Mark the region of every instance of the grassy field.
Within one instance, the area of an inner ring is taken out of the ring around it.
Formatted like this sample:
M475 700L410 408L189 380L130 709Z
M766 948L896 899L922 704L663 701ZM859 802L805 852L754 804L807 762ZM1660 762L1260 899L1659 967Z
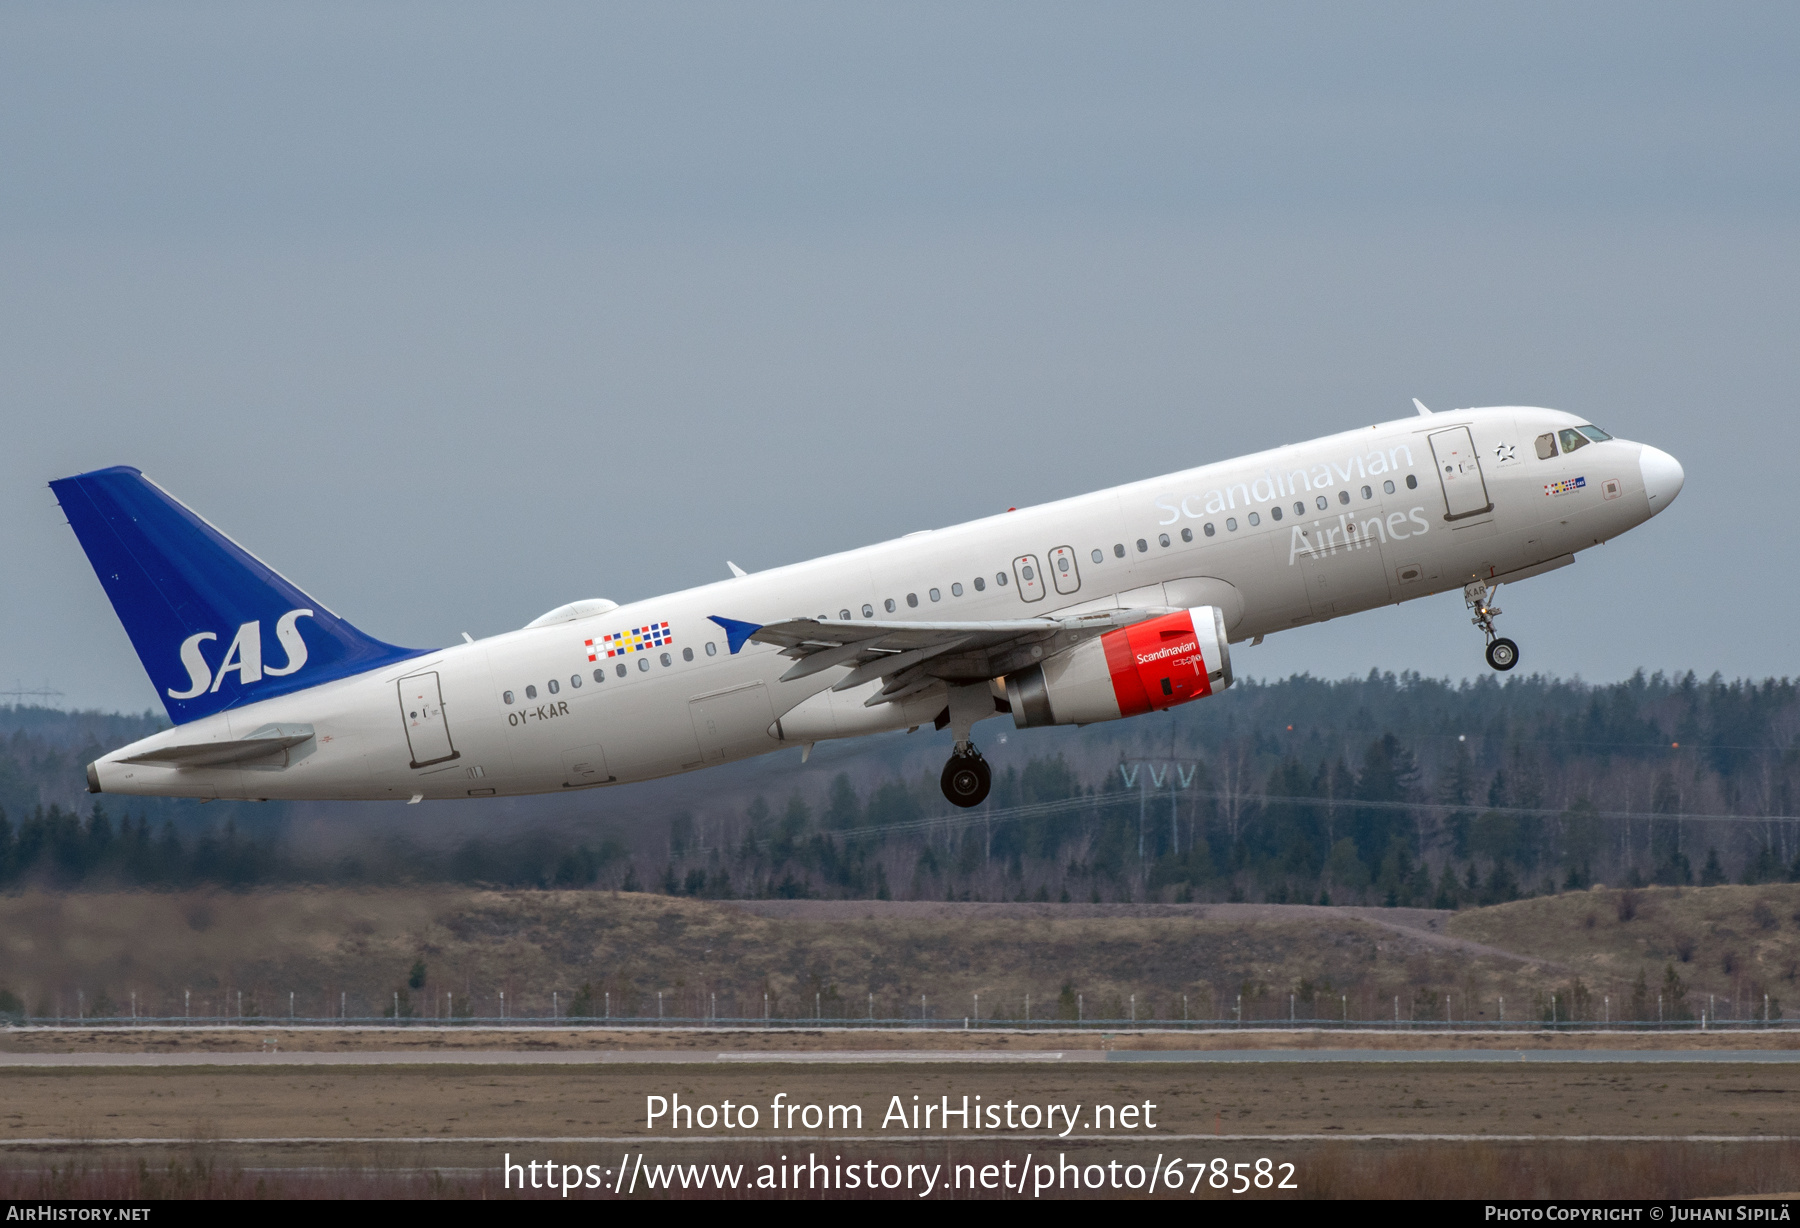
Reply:
M941 1097L1082 1106L1070 1137L1131 1138L1132 1131L1092 1121L1094 1105L1156 1104L1146 1136L1343 1132L1347 1134L1602 1135L1800 1135L1800 1069L1794 1066L1620 1064L1579 1066L1332 1064L1328 1066L1158 1063L1001 1064L611 1065L604 1067L440 1066L9 1069L0 1072L0 1139L200 1139L354 1137L567 1137L670 1138L668 1125L646 1128L645 1097L679 1093L686 1102L769 1105L779 1092L798 1104L861 1106L860 1128L776 1128L766 1106L754 1136L778 1135L883 1138L960 1132L880 1126L892 1096L935 1103ZM732 1131L715 1128L695 1133L729 1139Z
M958 1165L1026 1161L1139 1164L1269 1160L1294 1164L1295 1197L1696 1197L1766 1193L1800 1186L1800 1069L1738 1066L1416 1067L1349 1065L1310 1067L860 1065L837 1067L736 1064L731 1067L628 1066L550 1071L525 1067L409 1067L4 1071L0 1080L0 1197L498 1196L505 1157L618 1167L621 1156L642 1153L647 1163L765 1163L814 1155L857 1162ZM883 1126L889 1098L914 1096L1069 1108L1073 1129L995 1135ZM765 1105L756 1131L647 1129L646 1098L678 1095L690 1102ZM862 1121L822 1130L772 1127L768 1107L779 1092L800 1105L860 1105ZM1129 1131L1111 1114L1096 1123L1095 1106L1154 1105ZM1503 1141L1427 1141L1432 1136L1509 1136Z
M1509 1019L1529 1018L1557 993L1560 1013L1624 1014L1641 971L1652 1003L1671 967L1685 984L1689 1010L1760 1015L1765 992L1777 1007L1800 965L1800 885L1579 892L1461 913L1246 905L1093 906L774 902L739 905L651 895L592 892L487 892L449 888L163 893L24 893L0 897L0 984L35 1016L129 1014L134 993L139 1015L236 1015L262 1019L301 1015L383 1016L400 996L402 1016L498 1015L502 993L513 1016L567 1015L583 989L594 1014L656 1016L658 993L666 1016L762 1017L799 1019L867 1016L912 1018L955 1020L967 1015L1020 1019L1029 993L1034 1020L1081 1012L1085 1018L1232 1018L1242 993L1244 1019L1338 1018L1420 1017L1492 1021L1504 996Z
M1182 1148L1177 1156L1142 1144L1126 1146L1072 1140L1049 1153L995 1141L964 1144L893 1142L879 1148L877 1162L937 1166L944 1177L974 1175L959 1167L1032 1161L1036 1165L1131 1163L1150 1169L1153 1154L1182 1162L1184 1189L1143 1196L1171 1199L1715 1199L1778 1198L1800 1187L1800 1145L1646 1141L1572 1145L1562 1142L1227 1142ZM201 1141L135 1150L129 1157L79 1148L36 1152L0 1168L0 1199L388 1198L397 1200L531 1198L562 1200L556 1190L522 1191L502 1184L503 1149L471 1145L329 1145L250 1150ZM728 1164L748 1170L793 1159L784 1145L715 1144L705 1148L645 1148L644 1165ZM1215 1191L1205 1179L1191 1189L1192 1165L1220 1159L1252 1170L1261 1158L1294 1164L1293 1190ZM867 1191L696 1191L673 1188L635 1192L640 1199L708 1199L776 1197L784 1201L871 1198ZM620 1155L593 1146L564 1144L532 1147L531 1158L559 1164L620 1166ZM1018 1191L969 1189L939 1191L940 1198L1018 1199ZM1119 1198L1121 1193L1103 1190L1044 1193L1040 1198ZM611 1200L619 1195L607 1188L568 1197ZM857 1149L829 1154L859 1161L869 1153ZM919 1201L916 1191L874 1195Z

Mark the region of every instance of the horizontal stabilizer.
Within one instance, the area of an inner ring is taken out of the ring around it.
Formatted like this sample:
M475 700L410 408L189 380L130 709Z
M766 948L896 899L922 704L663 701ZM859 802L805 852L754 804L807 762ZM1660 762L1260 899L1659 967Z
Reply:
M312 725L270 725L261 727L245 738L164 747L124 759L128 763L197 767L218 765L257 759L301 744L315 737Z

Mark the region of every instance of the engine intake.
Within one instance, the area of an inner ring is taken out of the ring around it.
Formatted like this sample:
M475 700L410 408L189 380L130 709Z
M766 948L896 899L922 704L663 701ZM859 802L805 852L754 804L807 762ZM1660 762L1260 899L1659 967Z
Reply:
M1094 723L1168 708L1224 690L1233 682L1224 619L1219 607L1203 606L1165 615L1107 633L1005 677L1006 693L1017 728Z

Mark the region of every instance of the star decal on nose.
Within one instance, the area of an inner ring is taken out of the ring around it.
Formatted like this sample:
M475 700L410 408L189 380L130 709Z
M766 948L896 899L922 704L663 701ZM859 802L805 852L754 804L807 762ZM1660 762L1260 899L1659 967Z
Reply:
M1502 464L1516 460L1516 450L1515 445L1507 443L1500 443L1495 446L1494 452L1498 463Z

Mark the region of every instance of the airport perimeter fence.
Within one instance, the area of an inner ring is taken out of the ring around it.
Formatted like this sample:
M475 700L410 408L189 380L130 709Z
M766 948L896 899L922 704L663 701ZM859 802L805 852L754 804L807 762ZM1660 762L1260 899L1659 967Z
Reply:
M586 986L571 996L555 989L544 995L432 993L418 1004L404 991L387 994L373 1013L366 998L341 990L331 1014L301 1014L302 994L288 992L285 1012L263 1010L267 998L254 991L208 992L196 1003L191 991L182 992L182 1014L152 1013L143 997L130 992L123 1010L106 997L75 992L76 1014L63 1013L66 997L45 1001L47 1009L31 1015L15 996L0 1009L0 1027L205 1028L281 1027L332 1028L503 1028L876 1029L1051 1031L1422 1031L1768 1031L1793 1029L1773 995L1633 995L1630 999L1586 992L1537 994L1521 1012L1516 997L1510 1016L1505 996L1473 1000L1450 994L1356 995L1358 1008L1391 1003L1391 1014L1351 1016L1352 994L1339 994L1336 1012L1316 1013L1322 999L1288 993L1285 1013L1272 995L1199 995L1215 1012L1222 996L1229 1014L1193 1015L1188 994L1147 997L1142 1014L1137 993L1098 999L1099 1014L1090 1013L1084 993L1067 993L1034 1004L1031 995L997 1004L991 994L985 1016L980 993L959 997L968 1010L946 1009L946 999L921 993L903 1016L876 1010L894 1004L891 995L867 994L866 1013L850 1014L847 1000L835 993L813 993L813 1011L792 1012L792 1001L764 994L760 1014L733 1013L734 995L725 994L726 1013L720 1013L718 992L595 993ZM1180 1008L1180 1017L1153 1014L1157 1002ZM480 1006L491 1004L497 1012L476 1014Z
M1800 1030L1800 1021L1780 1019L1718 1019L1707 1017L1662 1020L1436 1019L1223 1018L1163 1019L979 1019L972 1016L845 1017L733 1016L568 1016L528 1015L458 1016L451 1018L372 1016L113 1016L97 1017L0 1017L0 1029L94 1029L98 1030L296 1028L312 1030L380 1029L490 1029L523 1030L560 1028L638 1030L679 1029L722 1031L771 1030L879 1030L1079 1032L1227 1032L1231 1031L1450 1032L1751 1032Z

